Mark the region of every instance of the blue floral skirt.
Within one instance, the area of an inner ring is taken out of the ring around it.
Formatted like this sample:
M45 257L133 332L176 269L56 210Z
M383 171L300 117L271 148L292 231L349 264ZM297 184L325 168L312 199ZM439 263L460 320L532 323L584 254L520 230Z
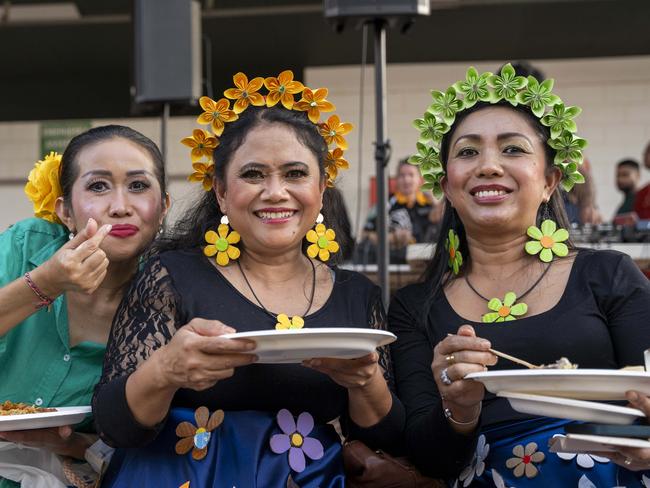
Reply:
M341 456L341 446L339 437L331 425L315 426L310 414L304 411L296 418L286 408L276 414L253 411L224 412L220 410L210 413L204 406L195 411L187 409L172 409L164 428L153 443L141 448L117 449L102 482L102 487L119 488L133 487L178 488L256 488L343 488L345 484Z
M650 472L635 472L622 468L606 458L590 454L553 453L548 450L549 440L555 435L564 435L564 426L572 421L544 418L518 422L485 430L480 435L476 451L470 463L452 484L454 488L468 487L527 488L571 487L582 488L610 488L619 487L634 488L641 487L650 488Z

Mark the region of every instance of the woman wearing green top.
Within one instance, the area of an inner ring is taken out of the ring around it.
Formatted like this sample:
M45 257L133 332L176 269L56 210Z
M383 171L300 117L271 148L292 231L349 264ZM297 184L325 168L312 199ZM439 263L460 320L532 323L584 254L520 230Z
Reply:
M93 388L100 376L104 350L113 316L125 288L137 269L140 256L153 240L169 207L169 198L166 192L163 159L156 145L145 136L127 127L113 125L94 128L72 139L62 157L52 153L36 165L24 190L33 202L36 216L13 225L0 236L0 401L23 402L41 407L58 407L90 404ZM0 440L46 448L60 455L83 459L85 450L96 440L96 436L75 431L69 426L58 428L8 432L0 432ZM16 486L9 481L0 479L0 487Z

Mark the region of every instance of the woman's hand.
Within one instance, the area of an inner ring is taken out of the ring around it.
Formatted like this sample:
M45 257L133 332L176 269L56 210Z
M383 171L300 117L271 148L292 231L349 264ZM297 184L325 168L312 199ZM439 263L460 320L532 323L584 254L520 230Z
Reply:
M173 336L171 341L151 356L157 359L160 377L163 382L162 386L175 389L182 388L188 388L200 391L211 387L219 381L232 376L235 368L253 363L258 359L255 355L249 353L255 346L254 341L228 339L220 337L225 334L234 333L235 330L218 321L195 318L182 328Z
M348 390L348 412L351 420L361 427L367 428L376 424L391 410L392 398L381 369L378 363L379 355L376 351L362 357L354 359L316 358L302 362L304 365L327 375L335 382Z
M327 375L335 382L341 386L350 389L363 388L369 385L374 378L383 376L378 363L379 356L377 352L373 352L362 357L353 359L319 358L303 361L304 365Z
M631 448L619 447L616 453L598 453L604 456L608 457L617 464L627 469L635 471L650 469L650 448ZM627 391L626 395L631 407L643 411L646 417L650 418L650 399L644 393L633 391Z
M451 410L453 419L461 423L470 422L477 418L480 411L480 404L484 395L484 387L482 383L463 379L468 373L484 371L486 365L495 365L498 358L487 350L491 347L489 341L477 337L472 326L464 325L458 329L457 334L449 336L437 344L434 349L434 356L431 369L444 405Z
M64 245L43 265L32 272L33 279L46 295L53 297L67 291L76 291L91 294L96 290L105 278L109 262L105 253L100 247L101 243L111 230L111 225L105 225L98 229L97 222L91 218L87 223L86 227Z
M25 445L30 447L45 448L59 455L69 456L78 459L83 459L85 450L95 442L97 437L90 434L83 434L74 432L71 426L62 426L58 427L20 431L0 432L0 439L19 444Z

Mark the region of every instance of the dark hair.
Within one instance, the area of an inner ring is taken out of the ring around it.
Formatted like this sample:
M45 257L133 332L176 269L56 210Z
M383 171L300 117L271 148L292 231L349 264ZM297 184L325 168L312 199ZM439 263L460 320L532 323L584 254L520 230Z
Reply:
M619 161L617 164L617 168L624 167L628 167L633 169L637 171L640 171L640 165L636 160L630 159L626 159Z
M78 176L79 168L77 159L80 152L89 146L112 139L121 138L132 142L148 152L153 162L155 175L160 185L163 202L166 194L165 169L163 158L160 151L154 142L139 132L129 127L118 125L106 125L90 129L74 137L67 146L62 157L60 175L60 182L63 198L66 205L70 204L73 185Z
M277 107L248 107L236 121L227 124L220 138L220 142L212 155L215 162L215 179L221 184L225 185L225 173L234 153L242 144L249 133L255 128L264 124L282 124L293 130L298 140L317 157L321 182L325 182L325 163L328 150L326 142L320 134L318 127L309 120L306 112L292 111ZM158 252L174 249L189 249L199 247L205 244L204 235L208 230L217 228L223 215L220 208L214 191L206 191L187 213L176 221L173 227L158 243L156 247ZM325 224L341 236L345 234L340 226L342 211L338 198L329 198L329 189L325 189L322 213L325 219ZM334 264L341 253L333 254L328 263ZM307 245L305 239L303 247Z
M402 167L407 165L415 167L409 163L408 162L408 157L407 157L399 160L398 163L396 170L398 175L399 173L399 172Z
M444 197L445 208L433 258L428 264L423 275L424 281L430 283L435 294L455 276L449 271L447 253L445 249L445 244L449 231L452 227L459 236L460 244L459 249L462 254L464 263L460 275L465 271L472 260L468 250L464 227L457 214ZM522 113L538 134L545 148L545 157L547 170L551 171L555 168L554 163L555 151L546 143L550 136L549 131L526 107L514 106L507 102L492 104L485 102L480 102L471 108L459 113L451 129L443 138L441 146L440 156L445 172L448 158L449 145L455 130L466 117L473 113L485 108L497 106L503 106ZM570 226L558 184L547 205L542 203L538 210L536 222L539 227L543 218L553 219L559 227L566 228ZM569 239L566 243L569 248L574 249L574 244Z

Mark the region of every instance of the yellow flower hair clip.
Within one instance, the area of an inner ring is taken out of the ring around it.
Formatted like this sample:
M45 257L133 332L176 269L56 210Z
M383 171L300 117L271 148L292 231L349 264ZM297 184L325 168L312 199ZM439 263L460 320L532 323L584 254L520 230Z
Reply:
M306 112L309 120L318 127L319 132L328 146L328 155L325 166L327 185L334 186L334 181L340 169L348 169L349 164L343 157L343 153L348 147L345 137L353 128L352 124L343 122L336 115L332 115L324 122L320 122L321 114L334 111L336 107L327 99L328 93L327 88L312 89L295 80L292 70L284 70L276 77L256 77L249 80L248 76L241 72L234 75L233 80L235 87L225 90L224 97L217 101L205 96L200 98L199 103L203 111L197 118L197 122L202 125L208 125L213 134L201 129L194 130L192 136L184 138L181 142L191 148L191 160L193 164L194 172L187 180L195 182L201 182L205 190L209 191L212 187L211 180L214 174L214 168L208 163L214 163L213 152L218 149L219 141L228 123L238 120L240 114L250 107L272 107L279 106L287 110ZM265 95L261 93L262 87L269 92Z
M301 93L304 89L304 85L300 82L293 80L293 72L288 69L279 74L277 78L273 77L267 77L264 81L264 85L269 91L266 100L267 107L275 106L279 101L286 109L291 110L294 105L294 95Z
M181 143L191 148L191 159L193 163L204 159L212 160L212 156L214 149L218 146L219 142L216 137L204 130L200 129L194 129L192 137L188 137L181 140Z
M50 152L43 160L39 160L29 174L28 181L25 186L24 191L30 201L32 201L35 216L53 223L62 224L55 211L56 200L62 195L62 190L60 184L60 168L62 156L55 152Z
M212 181L214 174L214 163L203 163L200 162L191 164L194 170L194 172L187 177L190 182L201 182L202 186L205 191L209 191L212 187Z

